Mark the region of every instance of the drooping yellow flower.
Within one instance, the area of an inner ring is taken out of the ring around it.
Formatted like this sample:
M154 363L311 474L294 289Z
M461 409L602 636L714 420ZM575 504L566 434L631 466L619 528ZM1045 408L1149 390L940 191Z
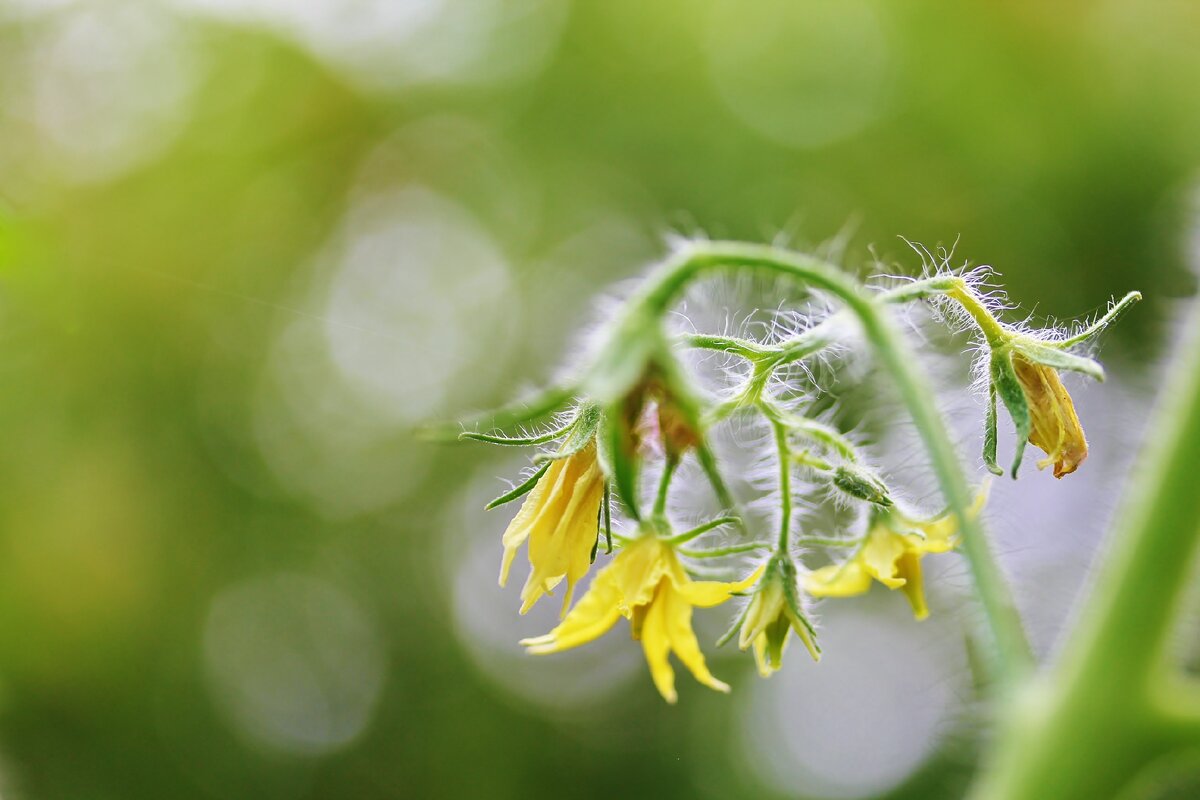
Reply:
M930 520L915 519L894 508L875 508L867 536L853 556L843 564L823 567L805 576L804 589L815 597L845 597L859 595L868 591L873 579L892 589L902 589L911 604L916 619L923 620L929 615L923 589L923 578L920 560L926 554L947 552L957 546L959 539L958 517L948 512ZM978 514L986 500L986 487L978 493L969 513L973 517Z
M512 562L520 546L528 541L528 554L532 570L521 592L521 614L526 613L541 596L550 593L565 577L567 584L561 613L565 614L571 602L575 585L588 571L597 537L599 512L604 493L605 479L598 461L595 443L591 442L574 454L554 461L532 490L503 536L504 553L499 578L500 586L506 584Z
M782 658L791 630L795 630L814 661L819 661L821 652L816 642L814 629L799 607L795 565L785 556L776 556L770 561L748 608L740 629L738 645L743 651L753 645L755 658L759 673L764 678L769 677L782 666Z
M1032 426L1028 441L1045 452L1048 456L1037 463L1040 470L1053 463L1055 478L1061 478L1074 472L1088 455L1088 445L1072 400L1055 369L1029 360L1015 352L1012 360L1014 371L1025 394L1029 409Z
M547 635L521 641L531 654L550 654L585 644L603 635L623 616L630 621L633 639L641 641L652 678L660 694L671 704L677 701L669 655L673 651L699 682L719 691L729 692L728 685L715 678L708 669L691 624L692 608L716 606L754 583L761 570L740 582L693 581L688 577L671 544L648 533L626 545L608 566L598 573L588 591L560 624Z

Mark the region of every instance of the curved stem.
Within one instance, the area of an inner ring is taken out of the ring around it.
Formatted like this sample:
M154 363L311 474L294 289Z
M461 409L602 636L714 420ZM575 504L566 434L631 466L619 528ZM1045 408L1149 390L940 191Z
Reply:
M958 284L947 294L961 305L964 310L970 315L980 329L990 347L994 347L1003 342L1006 336L1004 328L974 292L970 291L965 282L959 279Z
M1004 579L988 548L981 524L969 514L970 492L952 442L939 413L929 385L903 339L876 301L865 294L858 284L831 265L814 258L768 246L721 242L696 242L685 248L667 261L652 275L644 290L631 300L644 313L660 313L669 307L688 283L703 274L742 268L751 268L789 276L837 296L860 322L882 365L891 375L927 449L942 492L950 511L957 516L962 534L962 544L996 648L999 662L998 674L1010 680L1027 671L1032 662L1031 652Z

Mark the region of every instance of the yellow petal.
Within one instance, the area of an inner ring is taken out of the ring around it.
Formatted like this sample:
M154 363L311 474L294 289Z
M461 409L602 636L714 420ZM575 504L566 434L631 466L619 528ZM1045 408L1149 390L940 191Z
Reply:
M635 606L644 605L650 602L661 579L671 568L671 562L676 560L670 547L652 535L647 534L642 536L623 548L613 563L621 565L618 580L626 615Z
M556 461L537 483L526 498L517 514L510 523L502 537L502 543L504 550L499 579L501 588L506 585L512 562L519 548L529 537L534 520L538 517L544 504L547 491L557 481L557 474L551 477L557 467L561 471L561 467Z
M808 627L803 621L797 618L790 608L785 606L784 612L788 616L791 626L806 648L814 662L819 662L821 658L821 651L812 637L809 632Z
M656 599L654 605L660 607L671 647L682 662L699 682L715 690L728 693L731 689L728 685L714 677L708 669L691 624L692 616L692 607L682 595L672 590L669 582L664 582L665 591L660 590L660 594Z
M589 553L594 542L603 483L599 467L594 455L588 456L589 450L569 458L563 485L557 490L561 495L554 517L542 520L534 527L529 543L529 559L535 570L547 576L566 575L573 551L582 543Z
M674 673L669 662L670 642L665 616L666 604L662 601L667 583L663 581L656 590L652 600L647 608L641 629L641 640L649 669L655 686L666 701L673 704L678 700L674 685Z
M716 606L728 600L736 593L743 592L759 580L765 569L765 564L760 566L743 580L732 582L706 581L693 581L687 579L682 583L676 583L676 589L691 606L705 608Z
M925 540L910 539L909 543L925 552L934 553L946 552L957 546L959 537L959 521L955 514L948 512L924 523L913 523L925 534ZM977 518L982 511L990 492L990 481L985 480L980 486L967 513L971 519Z
M906 551L904 538L884 528L877 528L871 532L859 556L865 569L868 574L889 588L894 589L904 586L904 579L897 575L897 562Z
M536 517L529 524L529 560L532 568L521 594L522 604L521 613L526 613L534 603L566 577L568 582L560 614L565 615L573 596L574 585L590 568L591 555L596 539L598 514L603 495L604 479L596 457L594 446L589 446L575 455L557 462L554 482ZM512 551L506 551L505 573Z
M915 553L906 553L900 560L898 566L900 574L904 577L903 590L913 609L916 620L922 620L928 617L929 612L923 590L923 581L922 568L920 564L920 555Z
M621 599L615 569L617 565L615 561L597 574L590 588L561 623L549 633L543 636L522 640L521 644L527 647L529 652L535 654L547 654L575 647L598 638L610 629L620 616Z
M518 614L525 615L542 596L552 594L553 589L561 582L562 578L557 577L535 582L535 576L531 574L524 586L521 593L522 604Z
M764 678L768 678L779 668L768 660L768 655L767 651L768 645L766 633L761 633L753 639L753 650L757 669L760 676Z
M747 609L746 614L741 626L738 643L739 648L744 651L778 616L782 611L785 603L784 591L781 580L776 576L773 580L757 589Z
M1029 442L1045 452L1048 457L1038 463L1039 469L1054 463L1054 476L1059 479L1075 471L1088 455L1087 441L1072 400L1055 369L1028 360L1018 355L1013 357L1013 367L1028 401L1032 424Z
M860 595L868 591L872 579L859 559L855 557L841 565L832 565L823 567L809 573L803 579L805 591L816 597L846 597Z

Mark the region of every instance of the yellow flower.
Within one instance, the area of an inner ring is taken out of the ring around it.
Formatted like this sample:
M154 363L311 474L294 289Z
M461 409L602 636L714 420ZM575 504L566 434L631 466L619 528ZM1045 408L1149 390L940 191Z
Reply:
M1037 464L1040 470L1054 463L1054 477L1059 478L1074 472L1088 455L1088 445L1071 397L1066 390L1056 370L1048 366L1028 360L1015 352L1012 361L1016 376L1024 392L1029 408L1032 426L1028 441L1045 452L1048 456Z
M916 520L895 509L877 508L873 513L871 525L863 543L851 558L843 564L826 566L809 574L804 581L804 589L815 597L845 597L859 595L867 592L873 579L892 589L903 589L919 621L930 615L924 594L920 560L925 554L946 552L957 546L959 539L958 517L947 512L931 520ZM979 513L986 499L986 487L978 493L969 514L973 517Z
M531 572L521 592L521 614L526 613L540 597L549 593L565 578L567 582L561 613L565 614L571 602L575 585L588 571L597 537L599 512L604 493L605 479L598 461L595 443L591 442L574 454L554 461L532 490L503 536L504 553L499 578L500 586L506 584L512 562L518 549L528 540Z
M789 632L794 629L814 661L820 661L820 652L812 625L799 609L795 565L784 556L776 556L767 564L766 571L748 608L740 631L738 645L744 652L752 643L759 674L765 679L781 668L783 652L789 639Z
M560 624L547 635L521 641L531 654L550 654L581 645L604 635L621 615L630 620L633 639L641 641L652 678L660 694L671 704L677 699L669 656L672 651L702 684L726 693L730 688L709 672L691 624L693 607L709 607L718 605L754 583L761 570L740 582L693 581L688 577L671 544L652 535L643 535L623 548L609 565L598 573L588 591Z

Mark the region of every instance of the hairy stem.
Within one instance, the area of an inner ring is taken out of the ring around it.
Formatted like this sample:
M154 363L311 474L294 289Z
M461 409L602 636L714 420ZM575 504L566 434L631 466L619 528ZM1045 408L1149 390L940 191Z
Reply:
M666 508L669 492L669 487L679 462L675 459L667 458L664 462L652 513L652 518L657 522L664 522L666 517Z
M781 520L777 546L778 552L785 554L788 552L792 512L791 477L792 457L787 435L787 428L780 422L772 419L771 423L773 430L777 453L779 472L779 484L781 496Z
M632 299L639 313L662 314L674 301L687 284L701 275L740 269L753 269L785 275L837 296L859 320L881 363L892 377L926 447L948 507L957 516L962 534L963 548L996 648L999 675L1011 681L1028 670L1033 658L1003 576L988 548L981 523L969 514L970 491L961 466L928 384L906 343L877 302L867 295L857 283L833 266L817 259L768 246L721 242L697 242L680 251L653 274L644 289Z

